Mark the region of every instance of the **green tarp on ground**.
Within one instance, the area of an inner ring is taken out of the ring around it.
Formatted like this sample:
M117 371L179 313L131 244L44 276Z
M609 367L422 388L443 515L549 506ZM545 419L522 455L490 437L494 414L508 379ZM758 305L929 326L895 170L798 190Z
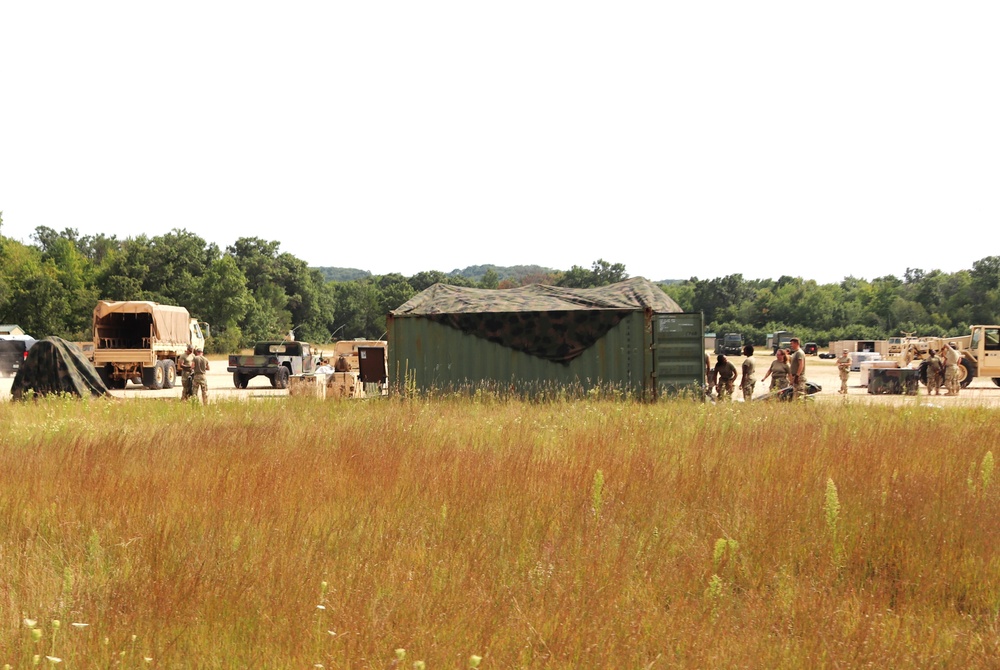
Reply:
M393 318L425 318L507 347L549 360L565 363L580 355L599 340L628 314L637 311L656 313L677 313L683 310L654 283L642 278L633 278L616 284L588 289L576 289L542 285L531 285L508 289L481 289L435 284L390 313Z
M107 395L108 391L93 365L76 346L58 337L49 337L35 343L13 381L11 391L14 400L24 400L29 391L39 395L46 395L56 393L66 393L84 397L98 397Z

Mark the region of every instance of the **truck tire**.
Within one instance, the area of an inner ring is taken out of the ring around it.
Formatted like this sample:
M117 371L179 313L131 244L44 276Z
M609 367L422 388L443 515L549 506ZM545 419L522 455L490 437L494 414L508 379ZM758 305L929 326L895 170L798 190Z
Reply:
M176 370L175 363L171 360L165 360L161 362L163 363L165 375L164 378L163 388L170 389L175 386L176 376Z
M287 368L283 366L279 368L271 378L272 387L278 389L286 389L288 385L289 372Z
M235 388L239 389L243 389L247 388L248 383L249 379L239 372L237 371L233 373L233 381Z
M144 387L154 390L159 390L163 388L163 383L165 375L164 368L161 364L160 360L155 365L142 368L142 383Z
M996 377L992 378L993 383L997 386L1000 387L1000 377Z
M961 388L966 388L971 384L977 373L977 367L974 362L964 358L959 365L959 381Z

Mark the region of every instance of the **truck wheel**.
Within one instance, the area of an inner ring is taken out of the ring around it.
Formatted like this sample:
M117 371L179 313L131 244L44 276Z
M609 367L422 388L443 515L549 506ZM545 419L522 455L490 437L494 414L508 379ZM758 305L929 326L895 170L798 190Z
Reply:
M245 376L238 372L233 372L233 380L235 388L240 389L246 389L249 381Z
M164 369L159 360L155 365L142 368L142 384L147 388L154 390L158 390L162 389L165 375Z
M964 358L959 365L959 381L961 388L967 388L975 377L977 373L977 369L974 363Z
M992 378L993 383L997 386L1000 387L1000 377L996 377Z
M284 367L280 367L271 378L271 383L273 388L282 389L286 389L288 385L288 369Z
M163 362L165 376L164 379L163 388L170 389L175 386L176 376L176 368L174 362L170 360L164 360Z

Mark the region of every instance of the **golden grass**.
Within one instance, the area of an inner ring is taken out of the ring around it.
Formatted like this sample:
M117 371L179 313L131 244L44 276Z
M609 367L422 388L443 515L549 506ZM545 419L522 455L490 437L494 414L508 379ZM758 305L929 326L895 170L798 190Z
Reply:
M405 648L404 668L425 660L427 669L466 667L470 655L482 655L484 668L849 667L990 667L1000 655L999 485L992 475L992 451L1000 442L1000 415L992 410L844 406L735 404L715 407L680 401L649 405L598 401L529 403L454 399L328 403L293 398L279 401L215 403L207 407L155 401L105 403L58 400L0 406L0 662L27 668L33 655L60 657L65 667L162 667L383 668Z

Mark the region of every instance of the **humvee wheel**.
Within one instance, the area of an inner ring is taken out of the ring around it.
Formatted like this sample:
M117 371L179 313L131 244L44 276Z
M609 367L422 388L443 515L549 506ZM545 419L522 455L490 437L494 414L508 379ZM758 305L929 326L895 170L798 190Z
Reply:
M238 371L233 373L233 380L235 388L239 389L243 389L247 388L248 382L249 380L243 375Z
M271 383L273 388L282 389L286 389L288 385L288 378L289 376L288 369L282 366L276 372L271 378Z

